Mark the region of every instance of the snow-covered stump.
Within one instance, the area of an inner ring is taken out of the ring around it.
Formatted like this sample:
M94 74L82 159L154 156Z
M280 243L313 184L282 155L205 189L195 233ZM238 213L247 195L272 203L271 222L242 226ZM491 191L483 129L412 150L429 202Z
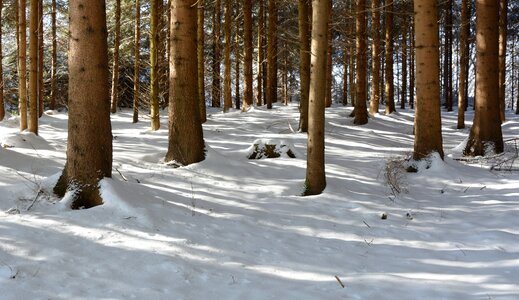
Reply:
M294 147L291 143L284 140L264 139L256 139L253 143L247 150L247 157L250 159L275 158L284 157L292 158L296 158L296 152Z

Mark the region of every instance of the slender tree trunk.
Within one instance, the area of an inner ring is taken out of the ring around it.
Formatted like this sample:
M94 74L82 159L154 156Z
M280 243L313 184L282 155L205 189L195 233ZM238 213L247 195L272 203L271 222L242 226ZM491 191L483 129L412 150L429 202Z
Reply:
M160 128L159 94L158 96L159 91L158 64L158 45L159 41L158 22L158 2L163 0L151 0L150 21L150 92L150 104L151 130L155 131Z
M357 14L356 31L356 70L357 68L356 77L356 92L355 111L354 124L361 125L368 123L367 107L366 104L368 95L367 92L367 24L366 0L356 0L356 10Z
M203 134L199 111L197 68L197 43L196 39L197 27L197 0L173 0L171 4L170 38L171 42L170 49L170 81L169 130L169 143L166 161L173 161L181 165L189 165L203 160L205 155Z
M385 66L385 98L386 104L385 113L390 114L395 111L394 96L394 89L393 66L393 13L393 0L387 0L389 1L386 5L385 12L386 16L385 33L385 38L386 42L385 49L386 53Z
M348 70L348 65L349 59L348 54L348 50L347 46L344 46L343 50L343 76L342 99L342 103L345 107L348 103L348 74L351 70Z
M140 88L140 8L140 0L136 0L135 5L135 17L134 40L134 65L133 88L133 123L137 123L139 120L139 108L140 102L139 104Z
M288 44L286 39L284 40L283 59L282 76L283 96L283 103L284 105L288 105L289 100L289 96L288 89L289 89L288 84Z
M20 125L20 130L22 131L28 128L27 112L27 74L26 58L27 54L26 43L26 0L19 0L18 3L18 68L19 82L18 86L19 90L19 103Z
M409 66L410 64L409 71L409 105L411 109L414 109L415 97L415 42L415 28L414 30L415 25L414 16L415 15L411 16L411 24L410 41L411 39L410 55Z
M68 59L69 73L69 110L67 150L67 158L64 170L54 189L55 193L62 197L68 190L73 195L72 208L87 208L102 204L102 200L98 190L98 182L104 177L111 177L112 161L112 139L110 117L110 92L105 0L70 0L69 12L70 22L69 55Z
M299 132L308 132L308 102L310 82L310 59L311 55L310 50L310 18L311 2L308 0L299 0L298 5L299 38L300 47L299 51L300 53L300 63L299 67L300 71L300 115Z
M43 29L43 0L38 0L38 24L37 28L38 36L38 117L42 117L44 110L44 90L45 92L44 83L44 52Z
M51 72L51 80L50 103L50 109L53 110L56 108L57 88L57 41L56 18L56 13L57 9L56 4L56 0L52 0L51 7L51 33L52 37Z
M212 107L221 107L221 88L220 77L221 65L220 67L221 59L221 43L220 45L221 37L221 0L216 0L214 5L213 16L213 48L212 53L213 57L212 64Z
M499 1L491 0L476 0L476 106L476 110L472 127L470 133L469 138L464 151L464 155L477 156L483 156L487 154L503 152L503 140L501 128L501 121L499 115L500 109L499 92Z
M468 0L462 0L461 5L461 17L460 24L461 22L460 33L460 60L459 58L460 63L458 95L458 109L457 128L460 129L465 128L465 110L468 102L466 90L468 90L466 77L468 73L468 67L469 61L466 44L468 44L468 35L469 31L465 29L470 26L470 22L468 14Z
M402 72L401 77L402 75L401 92L401 104L400 108L405 110L407 95L407 33L408 23L406 14L403 16L402 33L401 47L402 57L401 55L402 67L401 65Z
M309 97L309 122L308 131L307 164L305 187L304 195L316 195L322 193L326 186L324 150L325 145L324 140L325 116L324 110L325 106L324 100L326 92L326 75L327 53L328 44L327 41L327 32L329 12L329 0L313 0L312 34L311 51L311 73Z
M267 64L268 68L267 83L267 108L271 110L273 102L277 102L277 18L277 0L269 0L268 15L268 30L267 53Z
M207 120L206 114L205 91L205 56L204 52L205 38L204 26L205 20L205 6L204 0L198 0L197 26L197 50L198 72L198 87L199 107L200 119L201 123L205 123Z
M4 88L3 69L3 65L2 61L3 57L2 46L2 18L3 18L2 14L3 4L3 0L0 0L0 121L4 120L5 115L4 100Z
M499 0L500 11L499 20L499 84L499 88L500 110L500 116L501 122L504 122L506 118L505 116L506 104L506 93L505 95L506 87L506 55L507 33L507 22L508 0Z
M445 10L445 24L444 28L445 32L444 43L444 80L443 84L444 88L445 106L448 111L452 111L453 102L452 95L452 0L447 0L445 4L446 5Z
M38 23L39 25L38 16L38 0L30 0L30 7L29 30L30 35L29 46L29 59L30 63L29 68L29 100L30 116L28 124L28 130L37 135L38 133L38 106L39 102L38 95L38 82L39 78L38 73Z
M115 5L115 24L114 45L113 64L112 71L111 108L111 113L116 113L118 104L118 96L119 74L119 50L120 44L121 26L120 22L121 16L121 5L120 0L116 0Z
M265 32L264 7L264 0L259 0L258 3L259 8L258 17L257 47L258 48L257 65L257 84L256 105L260 106L264 104L263 97L264 92L263 89L263 81L266 79L263 77L264 67L264 59L265 61L264 52L264 36Z
M441 129L439 71L439 38L437 18L438 12L437 2L428 0L414 0L415 26L416 62L416 73L417 99L415 117L415 137L413 159L418 160L423 159L433 152L437 152L443 158L442 136Z
M244 88L243 111L247 111L252 105L253 101L253 62L252 29L252 4L251 0L244 0L244 5L243 9L244 17L243 15L244 41Z
M224 3L224 104L223 111L227 113L232 106L231 80L231 61L230 57L231 51L231 27L232 23L231 14L231 7L230 0L225 0Z
M169 39L169 20L170 12L169 14L170 2L172 0L167 0L165 5L163 0L159 0L159 7L158 9L160 17L159 22L160 31L159 36L159 47L158 45L159 59L158 63L159 65L159 86L161 108L165 108L169 102ZM204 0L199 0L202 2Z
M355 92L356 94L355 86L356 86L354 81L355 77L356 70L355 63L355 44L350 42L349 49L349 71L350 69L349 76L349 87L350 101L353 107L355 104ZM353 16L349 25L350 36L354 36L356 28L355 22L356 23L357 16ZM354 1L350 1L350 10L353 11L355 9L353 5ZM352 113L354 113L354 109ZM350 115L353 116L355 115Z
M325 107L331 107L333 101L332 96L332 83L333 79L332 75L333 71L333 56L332 58L333 50L333 28L332 24L333 16L333 11L332 6L333 8L332 0L329 0L330 4L328 28L328 54L327 59L326 82L326 90L325 103Z
M372 65L372 85L371 94L370 109L370 113L374 115L379 112L380 78L380 32L380 0L371 0L372 18L372 59L371 57Z
M241 107L240 84L240 64L241 56L240 58L241 48L240 37L242 33L240 31L241 25L240 18L238 15L235 19L236 22L235 25L236 30L235 35L235 41L233 47L235 58L235 108L239 111ZM238 13L240 9L239 3L236 3L235 8Z

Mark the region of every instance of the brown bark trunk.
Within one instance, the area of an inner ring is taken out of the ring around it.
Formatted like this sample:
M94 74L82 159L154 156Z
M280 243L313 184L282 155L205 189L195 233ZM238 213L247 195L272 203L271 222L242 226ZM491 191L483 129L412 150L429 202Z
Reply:
M231 51L231 27L232 23L231 14L230 0L225 0L224 5L224 104L223 111L227 113L232 106L231 80L231 61L230 57Z
M300 54L300 63L299 67L300 75L300 115L299 132L307 132L308 128L308 102L310 82L310 33L311 35L310 26L310 20L311 2L308 0L299 0L298 5L299 38L300 48L299 50Z
M198 0L197 26L197 50L198 72L198 87L199 107L200 119L201 123L205 123L207 120L206 112L205 93L205 61L204 56L205 34L204 30L205 14L205 6L204 0Z
M69 190L73 195L72 208L87 208L102 204L102 200L98 190L98 182L104 177L111 177L112 161L112 139L110 119L110 93L105 0L70 0L69 12L70 20L69 56L68 60L69 70L69 111L67 151L67 161L63 172L54 189L55 193L62 197Z
M401 67L402 71L401 75L402 79L401 88L401 104L400 108L405 110L407 98L407 57L408 59L407 50L407 30L408 26L407 15L404 15L403 18L402 30L401 51L402 52L401 59L402 65Z
M38 106L39 102L38 95L38 83L39 79L38 72L38 23L39 25L38 16L38 0L30 0L29 37L29 62L30 60L29 69L29 115L28 130L37 135L38 133L38 120L39 116L38 111Z
M3 67L2 58L3 58L2 47L2 34L1 29L0 31L0 121L4 120L5 115L4 100L4 94L3 96L4 90ZM2 17L3 2L4 1L0 0L0 29L2 28Z
M112 74L112 78L111 101L111 112L116 114L118 103L118 96L119 74L119 58L120 36L121 26L120 22L121 16L121 5L120 0L116 0L115 15L115 23L114 46L113 63Z
M257 84L256 105L259 106L263 105L264 101L264 97L263 82L267 79L263 76L264 70L264 59L265 61L264 52L264 36L265 32L264 7L264 0L259 0L258 3L259 8L258 17L257 48L258 48L257 65Z
M44 110L44 90L45 92L44 83L44 52L43 29L43 0L38 0L38 25L37 29L38 33L38 117L42 117Z
M446 5L445 10L446 15L444 28L445 32L444 47L444 88L445 106L448 111L452 111L453 102L452 91L452 0L447 0L445 4Z
M333 101L332 96L332 84L333 76L332 78L333 66L333 56L332 58L333 50L333 29L332 25L333 19L332 1L329 1L330 8L329 12L328 33L327 31L328 37L328 49L326 77L326 90L325 103L325 107L331 107Z
M356 10L357 14L356 31L356 70L357 68L356 77L356 95L354 124L361 125L368 123L367 106L366 107L367 97L367 31L367 23L366 0L356 0Z
M394 97L394 93L393 60L393 19L393 0L389 0L389 3L386 3L385 14L386 14L385 35L385 51L386 55L385 62L385 104L386 102L385 113L390 114L395 111Z
M212 56L212 88L211 92L212 100L212 107L221 107L221 86L220 77L221 65L220 67L221 59L221 43L220 45L221 37L221 0L216 0L214 5L213 16L213 35Z
M158 62L158 45L159 41L158 20L158 2L163 0L151 0L150 19L150 90L150 106L151 130L155 131L160 128L159 94L158 96L159 91Z
M253 57L252 34L252 4L251 0L244 0L244 5L243 9L244 17L243 15L244 41L244 88L243 111L247 111L252 105L253 101Z
M277 102L277 3L275 3L279 0L269 0L268 15L268 29L267 52L267 95L266 99L267 103L267 108L271 109L273 103Z
M50 109L53 110L56 108L57 88L57 40L56 19L56 15L57 9L56 4L56 0L52 0L51 9L51 33L52 37L51 64L51 79L50 102Z
M171 4L170 38L171 42L170 49L170 80L169 129L169 140L168 151L166 155L166 161L173 161L177 164L186 165L202 161L205 155L202 126L200 121L198 96L197 49L197 11L196 0L173 0Z
M26 61L27 57L26 40L26 0L19 0L18 3L18 72L19 78L18 82L19 96L19 103L20 125L20 131L26 130L28 126L27 113L27 68Z
M506 104L506 93L505 95L506 87L506 54L507 32L507 22L508 0L499 0L500 11L499 20L499 63L499 88L500 110L500 116L501 122L504 122L506 118L505 116Z
M139 101L140 91L140 0L136 0L135 5L135 17L134 40L134 65L133 88L133 123L137 123L139 120L139 105L140 105Z
M371 114L375 114L379 112L380 78L380 32L379 34L380 26L380 0L371 0L372 18L372 56L371 60L372 62L372 87L371 91L370 112Z
M460 57L459 61L460 63L458 95L458 109L457 128L460 129L465 128L465 110L467 106L468 101L467 96L467 83L468 65L469 63L467 50L469 49L464 45L468 44L468 37L469 31L466 27L470 27L470 22L468 14L468 0L462 0L461 5L461 15L460 40L459 42L460 46Z

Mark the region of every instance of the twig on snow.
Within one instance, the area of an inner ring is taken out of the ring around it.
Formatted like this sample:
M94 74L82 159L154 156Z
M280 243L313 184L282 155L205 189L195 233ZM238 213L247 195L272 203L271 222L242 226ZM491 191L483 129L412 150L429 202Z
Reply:
M341 280L336 274L335 276L334 276L337 281L342 288L345 288L345 286Z

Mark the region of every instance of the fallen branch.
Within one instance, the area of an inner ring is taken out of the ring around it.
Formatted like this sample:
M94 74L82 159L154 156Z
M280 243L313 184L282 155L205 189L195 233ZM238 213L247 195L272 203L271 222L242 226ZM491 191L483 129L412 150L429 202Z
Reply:
M337 281L342 288L345 288L345 286L341 280L336 274L335 276L334 276Z
M36 195L31 204L27 207L26 211L28 211L33 207L40 195L44 193L42 189L39 189Z

